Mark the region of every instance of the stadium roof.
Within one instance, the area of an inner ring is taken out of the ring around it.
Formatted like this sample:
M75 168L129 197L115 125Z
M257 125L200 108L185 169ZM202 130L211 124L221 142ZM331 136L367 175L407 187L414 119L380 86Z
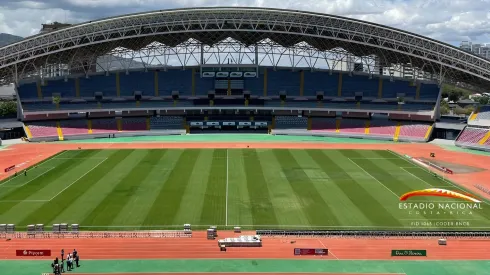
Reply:
M0 79L6 82L30 75L41 67L50 64L69 64L70 68L77 66L85 66L94 62L94 57L101 56L120 46L133 51L139 51L156 41L173 48L189 39L194 39L206 45L213 45L229 37L241 42L246 46L254 45L267 38L285 47L299 47L298 43L305 42L316 50L323 52L341 48L357 56L376 56L377 63L388 67L392 64L407 64L436 76L440 81L457 81L480 87L490 88L490 61L442 42L408 32L381 25L338 16L300 11L263 8L213 7L166 10L126 15L82 23L51 32L29 37L19 42L0 48Z

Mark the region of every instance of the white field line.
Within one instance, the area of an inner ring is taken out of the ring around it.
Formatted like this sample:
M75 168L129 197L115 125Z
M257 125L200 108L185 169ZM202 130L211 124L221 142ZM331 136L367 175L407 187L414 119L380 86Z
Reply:
M50 200L0 200L0 203L11 203L16 202L14 203L23 202L32 203L43 202L47 202Z
M430 187L434 187L431 184L424 180L412 173L407 170L406 168L401 167L399 167L407 173L414 177L415 178L423 182L429 186Z
M354 159L369 160L387 160L394 159L392 160L398 159L400 158L351 158L349 159L353 159L356 160Z
M385 188L389 191L395 196L398 198L400 197L396 194L394 192L381 182L369 173L359 165L351 159L349 158L350 161L354 164L366 174L376 181Z
M229 151L230 150L226 149L226 193L225 210L225 221L226 227L228 224L228 196L229 190L228 186L229 182L229 159L228 157Z
M339 258L329 249L328 249L328 253L332 255L334 258L335 256L335 259L339 260ZM326 248L327 250L327 247L326 247L321 239L318 239L318 240L325 250Z
M8 186L3 186L3 185L8 182L5 182L1 184L0 183L0 187L13 188L18 188L28 184L29 183L43 175L50 171L54 169L56 167L51 167L51 168L35 177L32 179L20 185Z
M109 158L106 158L104 159L92 168L86 172L81 176L70 184L64 188L55 195L50 199L47 201L52 201L54 199L63 192L77 182L85 176L96 168L101 164Z
M64 157L62 158L56 157L53 159L62 160L88 160L88 159L92 160L105 159L105 157L93 157L95 158L89 157L84 157L86 158L80 157Z
M397 154L391 151L388 151L392 154L396 156L398 156L399 159L402 159L409 163L413 165L414 168L418 168L431 175L433 175L429 169L425 169L407 159L397 155ZM457 185L445 179L444 176L441 176L442 180L447 183L456 188L464 192L468 192L468 191ZM434 188L445 188L443 187L436 187L430 184L428 185ZM483 200L484 203L488 205L490 205L490 203L485 200ZM439 173L438 175L440 176Z

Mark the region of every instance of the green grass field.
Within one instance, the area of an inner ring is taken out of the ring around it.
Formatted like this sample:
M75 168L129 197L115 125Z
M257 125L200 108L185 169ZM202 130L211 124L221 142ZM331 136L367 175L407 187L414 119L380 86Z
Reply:
M65 151L30 169L26 177L22 173L0 183L0 223L13 223L22 228L29 224L79 223L83 230L132 230L136 229L181 228L183 224L190 223L195 228L215 225L220 228L238 226L246 228L289 229L403 229L490 230L490 206L486 201L480 204L482 209L466 210L444 210L420 211L400 209L399 196L407 192L432 187L459 190L457 186L433 175L424 169L390 151L354 150L197 149L146 150L87 150ZM435 197L411 198L408 202L444 204L465 203L461 200Z

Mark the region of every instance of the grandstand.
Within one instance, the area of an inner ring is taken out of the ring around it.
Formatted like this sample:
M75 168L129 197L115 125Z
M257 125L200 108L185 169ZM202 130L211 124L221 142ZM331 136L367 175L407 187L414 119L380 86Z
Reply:
M413 275L409 268L436 257L488 258L483 242L479 251L468 248L490 237L490 214L488 200L475 191L485 188L485 156L451 162L453 157L467 155L431 145L419 145L437 138L453 139L458 146L490 151L490 106L478 106L468 119L440 116L442 84L459 83L480 89L490 87L490 61L452 46L408 32L350 18L308 12L262 8L218 7L154 11L103 19L57 28L0 48L0 84L14 82L18 111L18 126L31 144L16 144L0 148L2 171L0 175L0 236L6 240L15 239L1 254L6 258L25 259L30 248L77 248L84 258L79 274L115 274L119 272L194 272L193 259L229 258L230 263L196 260L205 272L231 272L247 266L250 272L268 272L273 264L291 273L292 267L275 261L283 255L311 260L300 251L312 251L325 259L368 258L374 261L376 249L387 263L362 260L382 267L378 269L361 268L359 262L336 261L334 265L318 263L314 270L332 273L357 274L390 271ZM115 250L124 261L89 261L110 256ZM48 261L30 261L32 268L49 269ZM412 261L395 268L392 254ZM413 195L413 210L404 208L404 198ZM435 211L412 211L420 205L435 206ZM158 261L162 257L189 257L184 261ZM117 60L116 68L101 60ZM131 138L138 136L160 136L156 138ZM386 240L380 248L371 245ZM259 262L267 253L270 260ZM216 133L231 133L235 135L210 135ZM152 262L137 259L153 257ZM255 237L240 236L242 231ZM218 229L222 240L216 241ZM94 142L79 140L100 139Z
M437 127L442 80L437 76L445 75L447 80L463 82L476 87L485 87L490 81L490 62L440 42L399 30L330 15L284 10L252 8L202 8L158 12L157 29L132 32L133 24L155 24L150 13L137 14L128 21L122 17L110 18L111 23L127 27L128 32L123 39L107 25L107 21L93 21L86 24L72 25L35 36L0 49L0 71L3 81L15 82L19 111L18 118L25 123L24 130L29 141L95 138L111 135L121 136L187 133L198 131L264 131L268 133L356 137L398 141L425 142L430 140L433 132L444 130ZM490 119L490 108L482 107L471 116L472 128L467 128L455 144L484 148L488 138L473 135L473 131ZM186 20L179 22L186 31L176 36L168 36L165 29L175 16L185 18L190 14L203 22L219 22L224 25L217 30L208 25L197 26ZM345 22L394 41L388 47L363 31L355 36L332 42L348 30L341 27L324 32L334 21L340 26ZM166 64L169 57L183 61L178 50L147 56L148 50L164 44L177 48L196 47L201 51L193 51L184 63ZM98 36L96 44L70 40L68 36L78 32L86 33L88 26L97 26L105 35ZM138 65L123 64L115 69L97 64L97 59L108 56L126 60L130 55ZM245 22L259 19L268 30L258 30ZM329 55L321 63L305 61L319 54ZM78 55L88 47L95 54L91 60ZM44 49L40 56L29 50L35 44ZM31 68L28 58L34 58L44 66ZM302 21L315 22L308 30L300 30ZM141 63L143 55L160 63ZM282 33L278 26L299 26ZM296 52L307 47L314 55L309 55L304 51ZM373 49L383 52L378 56L371 55ZM443 61L435 58L443 52L446 56ZM51 52L57 46L68 50ZM13 53L25 59L12 59ZM414 42L405 46L405 38ZM57 36L64 39L44 39ZM237 59L239 55L249 59Z

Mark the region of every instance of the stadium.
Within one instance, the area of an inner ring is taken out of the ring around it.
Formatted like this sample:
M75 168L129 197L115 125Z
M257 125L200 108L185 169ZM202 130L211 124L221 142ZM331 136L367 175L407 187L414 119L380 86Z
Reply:
M164 10L113 17L58 28L0 48L0 84L15 84L17 118L7 124L11 134L24 136L22 143L0 145L0 234L6 241L0 265L5 274L51 274L50 261L63 249L79 249L83 263L73 274L261 273L328 274L483 274L488 271L487 243L490 233L488 152L490 148L490 106L477 106L466 121L441 117L442 85L458 85L481 91L490 88L490 60L426 37L381 25L332 15L293 10L233 7ZM452 149L428 141L443 138L455 140Z

